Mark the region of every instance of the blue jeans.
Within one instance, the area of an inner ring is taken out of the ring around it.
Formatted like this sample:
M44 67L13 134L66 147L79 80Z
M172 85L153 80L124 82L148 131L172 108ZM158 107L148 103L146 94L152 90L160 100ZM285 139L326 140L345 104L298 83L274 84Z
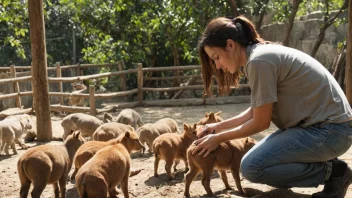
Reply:
M290 188L291 187L316 187L324 182L331 175L331 163L327 161L337 157L346 152L350 147L352 143L352 121L336 124L316 124L306 128L298 127L290 128L283 130L279 130L263 139L254 146L243 158L241 162L241 170L243 177L252 182L265 184L276 187Z

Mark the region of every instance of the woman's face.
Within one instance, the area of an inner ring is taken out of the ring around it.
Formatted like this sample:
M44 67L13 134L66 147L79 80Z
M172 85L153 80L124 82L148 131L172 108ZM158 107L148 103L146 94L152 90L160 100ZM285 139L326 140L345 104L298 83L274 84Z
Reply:
M218 47L213 47L205 46L204 49L207 54L215 63L217 69L221 69L225 71L227 71L233 74L237 71L239 67L245 64L245 62L243 62L243 57L241 56L245 55L241 52L241 47L237 44L231 40L231 41L227 43L226 49L225 49Z

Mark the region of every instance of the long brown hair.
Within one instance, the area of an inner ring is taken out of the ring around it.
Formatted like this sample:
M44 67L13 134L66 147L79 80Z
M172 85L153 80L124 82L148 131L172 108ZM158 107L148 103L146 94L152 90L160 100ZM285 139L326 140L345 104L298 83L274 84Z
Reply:
M265 43L265 40L262 39L256 30L254 24L250 20L243 16L238 16L238 17L231 19L223 17L219 17L212 20L208 23L204 32L199 42L198 49L202 67L202 76L204 84L204 91L208 96L212 96L211 88L212 80L212 75L214 74L216 78L219 90L219 95L229 94L231 84L238 88L239 77L241 74L240 70L236 71L233 75L229 72L225 72L221 69L217 69L215 64L213 60L207 55L204 49L205 46L213 47L226 48L226 43L227 39L231 39L238 43L242 46L246 46L251 44L260 43Z

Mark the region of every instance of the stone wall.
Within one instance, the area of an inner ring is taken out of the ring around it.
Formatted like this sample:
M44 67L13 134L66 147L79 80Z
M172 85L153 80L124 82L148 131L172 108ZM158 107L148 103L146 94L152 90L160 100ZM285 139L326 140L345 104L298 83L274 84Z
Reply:
M323 25L323 13L316 12L309 15L304 16L297 18L292 29L290 37L290 42L289 46L303 51L310 54L315 44L319 34L320 30L320 26ZM325 37L315 57L318 61L322 63L325 67L330 68L332 64L337 51L337 47L338 43L344 40L347 34L347 23L343 23L337 27L333 24L325 31ZM270 24L262 26L261 31L261 35L264 39L272 41L276 41L283 42L285 34L287 30L287 25L280 23L282 24ZM346 12L342 14L341 13L340 18L347 18L347 12ZM264 22L265 23L270 22L269 14ZM332 15L336 13L333 11Z

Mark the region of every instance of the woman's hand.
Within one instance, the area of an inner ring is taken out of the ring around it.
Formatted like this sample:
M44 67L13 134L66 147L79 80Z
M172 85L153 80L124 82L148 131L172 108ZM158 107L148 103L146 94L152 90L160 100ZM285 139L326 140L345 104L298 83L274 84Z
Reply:
M218 139L219 135L220 134L210 134L208 135L195 141L194 140L194 144L196 145L196 148L193 150L192 155L199 154L197 155L202 155L203 157L207 157L210 153L210 152L214 150L219 146L220 142Z
M200 133L198 134L197 135L198 138L201 138L205 136L210 134L214 134L216 132L220 132L219 127L220 129L219 124L220 123L212 123L210 124L206 124Z

